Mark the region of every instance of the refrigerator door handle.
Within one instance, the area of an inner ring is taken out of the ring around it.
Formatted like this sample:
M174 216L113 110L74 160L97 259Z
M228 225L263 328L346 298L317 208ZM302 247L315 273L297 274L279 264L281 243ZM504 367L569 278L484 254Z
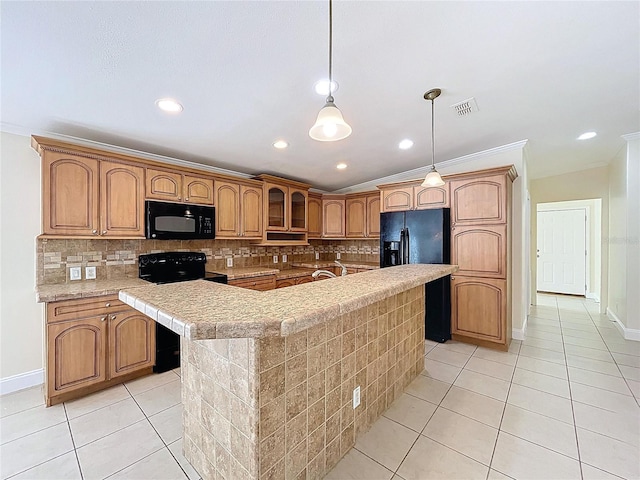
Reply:
M399 253L398 264L400 265L404 264L404 258L405 252L404 254L405 234L405 230L403 227L400 232Z
M408 227L406 228L405 229L405 249L404 247L405 253L405 258L403 263L405 264L409 264L410 262L410 236Z

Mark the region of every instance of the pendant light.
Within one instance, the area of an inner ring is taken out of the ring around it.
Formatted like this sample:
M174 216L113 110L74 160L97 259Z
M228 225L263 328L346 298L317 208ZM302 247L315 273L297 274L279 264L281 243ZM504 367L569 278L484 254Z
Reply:
M424 100L431 100L431 131L432 161L431 170L426 176L421 186L426 187L434 187L443 186L445 183L435 167L434 128L434 99L438 97L441 93L441 89L436 88L428 91L424 94Z
M318 141L336 141L341 140L349 136L352 132L352 128L345 122L339 109L335 106L332 94L331 87L333 83L332 74L332 0L329 0L329 90L325 106L320 110L315 123L309 131L310 137Z

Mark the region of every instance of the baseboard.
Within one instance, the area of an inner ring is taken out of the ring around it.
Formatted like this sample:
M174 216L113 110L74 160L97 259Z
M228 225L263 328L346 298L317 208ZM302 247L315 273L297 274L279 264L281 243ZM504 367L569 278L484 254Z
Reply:
M596 303L600 303L600 299L598 294L594 292L590 292L586 293L586 298L589 299L593 299Z
M44 383L44 369L39 369L0 379L0 395L11 393L20 390L39 385Z
M606 312L607 316L613 319L615 325L622 335L626 340L640 341L640 330L636 329L630 329L626 327L613 311L611 311L607 306Z
M512 328L512 339L517 340L521 340L521 341L525 339L527 326L528 316L524 318L522 330L520 329Z

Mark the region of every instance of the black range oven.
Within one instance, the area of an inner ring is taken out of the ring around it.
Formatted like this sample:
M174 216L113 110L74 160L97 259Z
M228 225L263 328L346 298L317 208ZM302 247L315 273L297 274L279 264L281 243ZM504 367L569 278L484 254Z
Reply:
M139 256L139 278L156 284L180 282L201 279L227 284L227 276L223 274L205 272L206 254L199 252L166 252ZM156 362L153 372L160 373L180 366L180 339L178 334L156 322Z

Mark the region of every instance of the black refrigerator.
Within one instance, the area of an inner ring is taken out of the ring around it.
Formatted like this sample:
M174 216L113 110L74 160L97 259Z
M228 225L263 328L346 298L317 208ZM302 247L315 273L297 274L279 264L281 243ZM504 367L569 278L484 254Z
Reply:
M450 264L450 209L439 209L417 210L382 213L380 217L381 222L380 245L380 268L398 265L415 263L430 264ZM425 285L425 338L442 343L451 339L450 316L450 274Z

